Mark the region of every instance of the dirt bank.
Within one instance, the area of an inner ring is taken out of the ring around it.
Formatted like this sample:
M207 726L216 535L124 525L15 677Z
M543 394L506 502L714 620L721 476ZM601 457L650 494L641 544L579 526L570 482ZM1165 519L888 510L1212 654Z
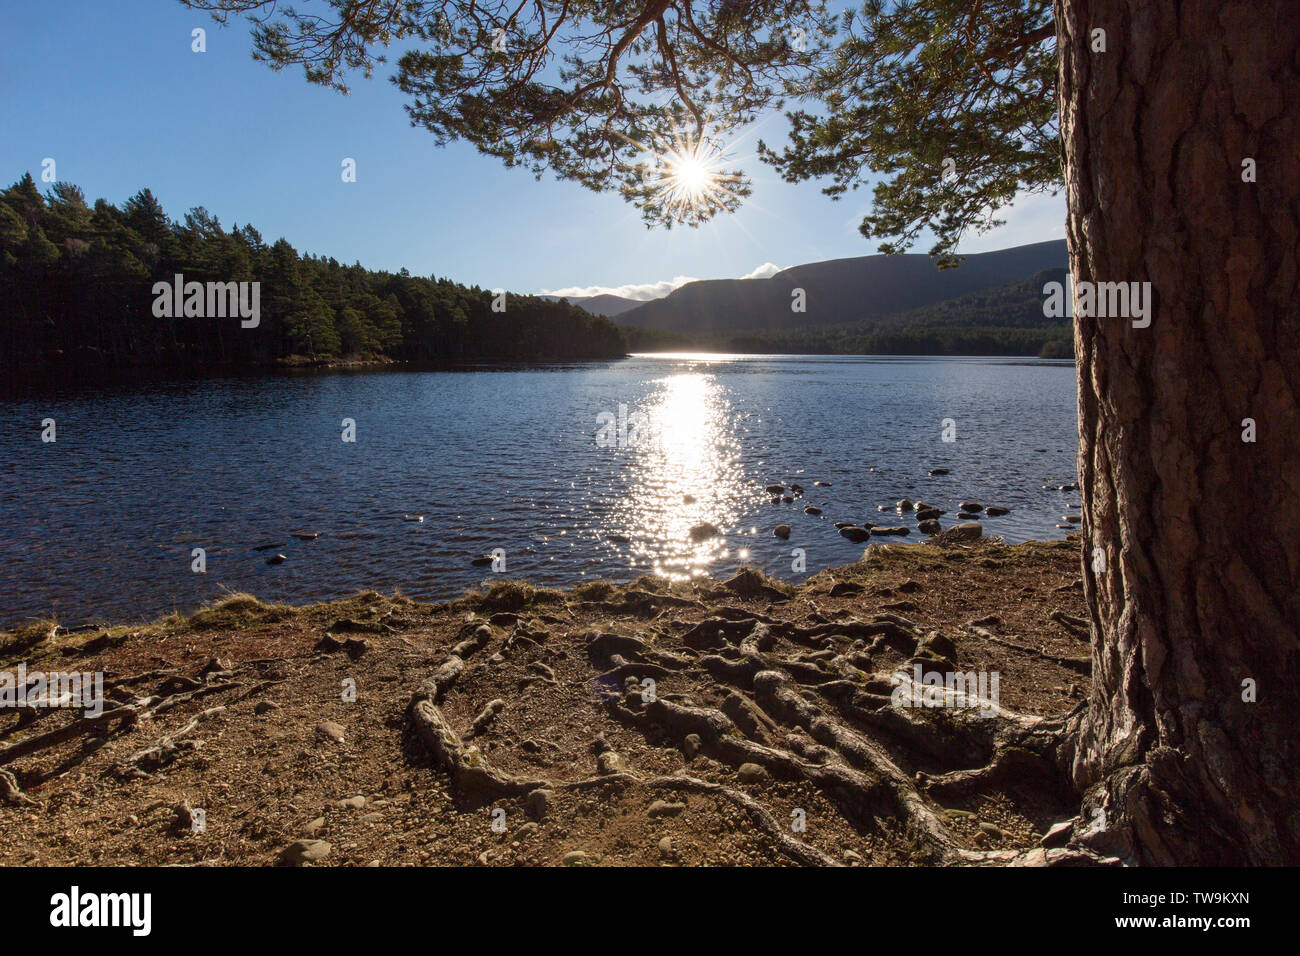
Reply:
M375 594L296 610L237 595L187 618L67 635L45 622L0 636L0 670L105 672L105 715L90 721L67 709L1 709L0 864L269 864L314 857L314 865L907 864L994 861L1028 847L1079 806L1035 755L1042 729L1086 700L1089 688L1078 538L1066 541L871 547L858 564L825 571L797 588L746 571L731 580L673 584L648 577L626 586L588 584L564 593L503 581L487 593L433 606ZM922 672L997 674L995 718L971 709L900 706L891 674Z

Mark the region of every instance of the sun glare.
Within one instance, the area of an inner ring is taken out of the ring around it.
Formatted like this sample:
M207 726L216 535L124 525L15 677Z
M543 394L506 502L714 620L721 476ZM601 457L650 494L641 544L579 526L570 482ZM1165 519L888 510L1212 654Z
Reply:
M707 138L697 139L684 138L665 146L659 152L657 165L659 174L654 187L665 210L679 218L689 218L692 212L715 210L725 205L734 177L725 171L723 150L717 143Z
M670 178L676 181L676 185L683 192L694 198L699 198L706 192L713 180L711 173L702 161L693 156L682 158L671 165Z

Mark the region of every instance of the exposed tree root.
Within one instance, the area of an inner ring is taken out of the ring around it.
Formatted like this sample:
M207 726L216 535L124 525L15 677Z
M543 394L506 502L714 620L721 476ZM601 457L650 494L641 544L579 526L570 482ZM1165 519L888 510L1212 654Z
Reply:
M995 635L986 628L972 624L965 624L965 628L986 640L1031 656L1036 656L1058 665L1085 675L1091 675L1091 658L1083 658L1065 657L1051 654L1041 649L1037 649L1001 638Z
M954 642L934 632L923 636L913 622L893 614L803 626L730 607L709 609L708 616L675 636L656 633L653 639L599 632L577 635L596 675L587 682L613 718L653 739L674 741L690 759L696 752L734 768L754 763L778 780L806 782L822 791L856 826L877 830L882 819L898 819L925 857L936 863L978 865L1107 862L1102 853L1080 845L1016 851L970 849L954 831L941 803L968 798L983 791L1028 788L1068 798L1069 786L1056 758L1065 723L1013 713L967 687L919 685L901 668L883 680L872 658L890 653L941 673L956 670ZM483 754L467 741L481 734L506 704L494 699L474 718L463 739L449 724L438 705L466 670L466 660L497 637L491 626L469 624L473 635L461 641L411 698L409 716L413 728L456 787L478 796L519 796L540 788L567 790L632 784L718 795L739 807L792 858L804 864L835 865L835 859L795 838L751 795L726 785L684 775L644 779L628 771L621 757L599 738L597 777L556 783L514 775L489 765ZM696 706L677 694L645 692L640 682L703 672L729 690L720 708ZM907 767L915 753L954 768L931 775ZM804 653L781 653L782 640L805 648ZM901 762L886 746L891 741L904 747ZM683 647L678 654L662 647L668 639ZM518 644L514 634L502 646Z

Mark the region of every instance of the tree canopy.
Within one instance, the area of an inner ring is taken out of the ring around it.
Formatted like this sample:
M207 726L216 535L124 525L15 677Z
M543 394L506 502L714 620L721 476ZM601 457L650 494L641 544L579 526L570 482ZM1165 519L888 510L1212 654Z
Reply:
M393 81L407 96L409 118L443 143L460 139L509 165L557 175L598 191L616 191L639 207L647 224L700 224L719 212L736 210L752 189L730 148L736 131L768 111L786 109L792 135L783 147L759 146L759 156L791 181L825 177L834 198L877 177L873 208L860 227L885 253L907 249L925 229L937 237L930 254L949 265L962 234L987 230L1019 190L1040 191L1060 185L1055 102L1055 37L1051 0L877 0L839 9L820 0L433 0L308 0L299 8L282 9L274 0L181 0L223 21L242 16L251 19L256 55L277 69L299 65L309 80L346 92L350 74L369 75L396 50Z

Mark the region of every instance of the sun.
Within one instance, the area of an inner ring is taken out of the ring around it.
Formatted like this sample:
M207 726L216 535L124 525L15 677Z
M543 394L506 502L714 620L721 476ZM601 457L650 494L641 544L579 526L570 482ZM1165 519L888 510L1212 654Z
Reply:
M737 177L724 169L725 158L722 146L709 138L682 137L662 144L657 152L654 172L651 178L651 190L661 208L674 219L681 221L701 221L716 211L727 206Z
M666 164L669 168L667 178L673 181L676 187L684 194L694 199L702 198L715 182L715 176L703 160L695 155L680 157L670 157Z

